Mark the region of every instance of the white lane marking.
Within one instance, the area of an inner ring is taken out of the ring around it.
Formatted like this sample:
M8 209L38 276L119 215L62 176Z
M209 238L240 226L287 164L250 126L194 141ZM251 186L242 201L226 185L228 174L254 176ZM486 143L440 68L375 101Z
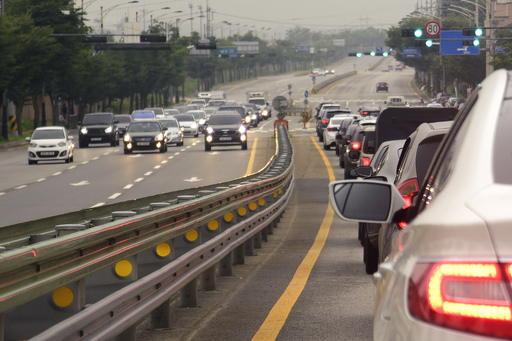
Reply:
M148 171L150 172L146 172L144 175L144 176L148 176L152 174L152 171Z
M37 182L41 182L46 180L46 178L41 178L37 180Z
M192 148L191 147L191 146L187 146L186 149Z
M68 167L68 171L69 170L76 168L77 167L73 165L73 166Z
M174 155L179 155L181 153L179 152L175 152ZM184 149L183 150L184 152Z
M107 199L114 199L121 195L123 193L116 193L112 195Z
M89 162L90 161L85 161L80 164L88 164Z
M107 152L102 155L106 156L110 154L110 153L111 152Z
M129 189L134 186L133 185L133 184L129 184L127 185L122 189Z
M134 181L135 182L140 182L144 180L144 178L139 178Z
M165 160L164 160L160 163L165 164L169 161Z
M22 185L14 188L17 189L22 189L28 186L26 185Z
M156 165L155 167L154 165L154 169L158 169L162 166L159 165Z
M95 157L91 160L98 160L99 158L100 157Z
M175 157L173 156L169 156L168 159L173 159Z
M0 195L1 196L7 194L5 192L1 192Z
M90 208L94 208L99 207L104 205L106 203L99 202L101 203L98 203L90 207Z
M130 157L134 158L143 157L143 155L141 154L135 154L137 155L133 155Z
M70 185L75 186L80 186L89 185L90 183L86 180L76 183L70 183Z
M51 175L56 176L63 174L62 173L62 172L57 172Z
M183 181L191 182L195 182L203 180L201 179L196 178L198 177L193 177L189 179L184 179Z

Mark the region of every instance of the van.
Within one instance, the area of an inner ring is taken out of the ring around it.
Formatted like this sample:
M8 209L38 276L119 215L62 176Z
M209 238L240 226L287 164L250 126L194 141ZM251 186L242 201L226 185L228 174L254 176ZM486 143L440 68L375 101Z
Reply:
M403 96L389 96L385 102L384 100L384 104L387 104L387 107L403 107L407 105L407 102Z

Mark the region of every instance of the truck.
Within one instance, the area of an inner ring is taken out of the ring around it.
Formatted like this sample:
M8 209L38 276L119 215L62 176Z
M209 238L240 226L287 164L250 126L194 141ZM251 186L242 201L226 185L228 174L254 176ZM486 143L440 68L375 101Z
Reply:
M271 117L272 109L268 102L268 93L265 91L248 91L246 93L247 103L255 104L258 110L259 110L258 115L266 120Z
M210 100L225 100L226 98L224 91L211 91L210 94Z

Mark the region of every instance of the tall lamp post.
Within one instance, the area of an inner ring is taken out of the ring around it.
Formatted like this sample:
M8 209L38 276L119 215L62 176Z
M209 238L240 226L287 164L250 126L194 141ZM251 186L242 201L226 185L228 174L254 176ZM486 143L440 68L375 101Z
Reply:
M125 3L121 3L113 6L105 10L105 14L103 10L103 6L99 7L101 8L101 34L103 34L103 27L104 17L111 11L115 8L122 5L129 4L134 4L139 2L138 0L134 0Z

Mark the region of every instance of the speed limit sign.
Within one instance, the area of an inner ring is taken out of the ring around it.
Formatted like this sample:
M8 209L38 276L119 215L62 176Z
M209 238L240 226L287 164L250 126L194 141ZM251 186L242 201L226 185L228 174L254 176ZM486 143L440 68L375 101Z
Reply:
M425 26L425 31L428 36L433 37L434 37L440 34L440 32L441 28L439 23L435 21L429 21Z

